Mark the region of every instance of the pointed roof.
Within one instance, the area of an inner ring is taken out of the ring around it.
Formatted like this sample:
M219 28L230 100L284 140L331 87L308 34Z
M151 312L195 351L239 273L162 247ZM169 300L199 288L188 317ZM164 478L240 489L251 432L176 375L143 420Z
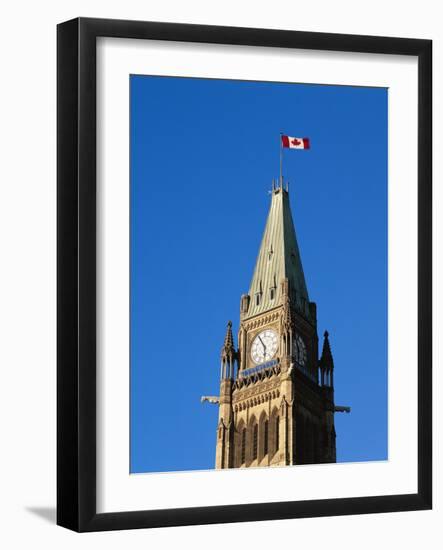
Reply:
M288 278L291 297L295 304L307 314L309 299L289 202L289 193L281 187L272 190L272 198L269 212L249 291L250 303L246 317L251 317L280 305L282 297L282 280ZM261 294L260 302L257 306L256 294ZM274 289L272 294L270 288Z
M228 321L226 331L223 348L222 347L222 351L230 351L234 349L233 335L232 332L232 321Z
M329 341L329 335L328 331L324 331L324 339L322 352L320 360L320 367L327 369L334 369L334 363Z
M232 323L230 320L227 325L224 343L221 350L221 357L222 359L227 357L234 358L236 354L235 349L232 331Z

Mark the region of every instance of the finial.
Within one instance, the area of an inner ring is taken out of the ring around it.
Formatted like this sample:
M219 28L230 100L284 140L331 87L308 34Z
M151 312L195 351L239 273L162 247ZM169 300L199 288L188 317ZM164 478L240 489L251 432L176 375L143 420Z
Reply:
M225 338L223 346L221 350L221 371L220 375L222 380L227 378L232 379L234 375L234 364L237 359L237 354L235 350L232 332L232 321L228 321L227 326Z
M333 377L334 363L329 341L328 338L329 334L327 330L324 333L324 339L322 353L319 361L319 365L321 372L321 385L328 387L333 388Z
M329 335L328 331L324 331L324 339L322 352L320 360L320 363L323 368L328 368L333 369L334 363L333 365L333 360L329 341L328 337Z
M223 352L223 350L227 352L234 349L233 337L232 332L232 321L228 321L227 326L224 342L224 344L222 350Z

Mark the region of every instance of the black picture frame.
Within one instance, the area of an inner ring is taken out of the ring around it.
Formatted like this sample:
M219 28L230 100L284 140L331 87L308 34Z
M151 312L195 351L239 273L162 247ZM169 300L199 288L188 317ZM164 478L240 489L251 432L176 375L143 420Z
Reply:
M430 509L432 505L432 228L432 44L431 40L348 35L135 21L78 18L58 25L57 34L57 141L57 377L57 524L78 532L296 518ZM97 37L107 37L273 47L349 52L410 55L418 58L418 355L418 490L416 494L220 506L112 513L96 513L96 506L96 194L96 41Z

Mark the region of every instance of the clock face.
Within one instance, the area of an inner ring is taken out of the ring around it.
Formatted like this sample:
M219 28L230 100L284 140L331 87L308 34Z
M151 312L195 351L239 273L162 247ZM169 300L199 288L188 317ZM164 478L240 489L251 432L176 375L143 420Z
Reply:
M294 353L293 353L295 361L301 365L305 367L307 359L307 355L306 346L303 340L299 334L296 334L293 343L294 349Z
M277 332L271 329L267 329L258 334L254 339L252 343L251 350L251 357L255 364L259 364L269 360L273 358L277 350L278 346L278 337Z

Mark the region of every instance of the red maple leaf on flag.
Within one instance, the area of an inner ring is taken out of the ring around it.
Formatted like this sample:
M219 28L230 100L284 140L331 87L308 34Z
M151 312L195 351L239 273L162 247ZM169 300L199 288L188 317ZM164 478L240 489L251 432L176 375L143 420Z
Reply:
M295 138L291 141L292 146L293 145L296 146L301 145L301 141Z

